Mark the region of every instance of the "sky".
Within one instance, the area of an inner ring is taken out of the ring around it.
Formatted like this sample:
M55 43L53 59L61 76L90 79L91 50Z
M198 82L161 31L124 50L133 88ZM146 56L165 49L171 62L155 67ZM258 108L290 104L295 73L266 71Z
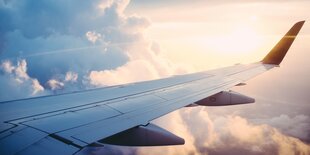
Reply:
M310 47L310 27L307 22L310 18L308 11L310 2L302 0L288 1L281 1L277 0L265 1L253 0L249 1L241 0L236 1L170 0L147 1L143 0L95 0L91 1L75 0L43 0L39 1L31 0L20 1L16 0L0 0L0 101L77 91L118 84L162 78L178 74L183 74L241 63L258 62L267 53L295 22L306 20L305 24L280 67L272 70L249 81L245 86L233 88L233 90L255 98L257 102L253 104L222 107L205 107L183 108L172 113L155 120L154 123L185 139L185 145L179 146L155 147L130 147L108 146L104 148L90 148L83 150L82 154L90 153L95 154L109 153L122 154L208 154L212 155L231 154L310 154L310 95L310 63L307 58Z

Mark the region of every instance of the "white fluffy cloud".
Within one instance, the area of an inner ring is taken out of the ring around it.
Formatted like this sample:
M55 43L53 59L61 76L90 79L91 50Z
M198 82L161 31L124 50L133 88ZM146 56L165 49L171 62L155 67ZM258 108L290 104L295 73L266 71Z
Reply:
M262 119L254 119L253 122L255 122L257 124L268 124L276 128L282 132L288 134L288 135L293 136L305 141L309 141L310 137L310 130L309 128L310 124L309 120L309 116L305 115L302 114L291 117L285 114L281 114L280 116L270 118Z
M0 66L0 81L1 85L0 94L0 98L3 102L3 100L8 100L23 97L34 96L38 95L44 91L44 89L37 79L33 78L30 77L27 73L27 65L26 61L23 59L18 61L16 65L13 65L11 61L7 60L3 61Z
M78 74L71 71L70 71L66 73L64 81L65 80L66 82L70 81L68 82L76 82L78 78Z
M188 67L177 65L172 63L167 59L160 53L160 48L154 48L158 45L145 37L145 30L149 27L150 23L148 19L135 15L131 16L127 16L122 13L128 4L128 1L113 1L115 2L108 1L109 5L104 5L106 10L111 10L113 7L117 10L115 14L120 24L118 27L118 31L122 33L124 38L130 37L132 44L125 44L119 48L123 49L124 52L129 59L127 63L114 69L102 70L94 70L90 72L87 78L90 84L94 86L102 86L119 84L140 81L154 79L162 77L166 77L171 75L185 73L191 71Z
M61 75L58 75L53 78L52 78L46 82L46 87L53 91L53 93L57 93L57 94L66 92L70 92L72 91L82 89L77 86L79 86L78 79L78 74L74 72L70 71L64 74L66 75L59 74Z
M298 139L284 134L280 132L276 129L270 126L264 124L260 125L255 125L249 122L244 118L237 116L228 116L230 117L221 118L214 120L214 126L218 129L215 129L218 138L214 141L208 144L206 148L212 150L209 152L225 154L233 150L236 152L231 154L239 154L239 152L244 152L247 154L298 154L310 154L310 147Z
M97 33L93 31L87 31L89 32L85 32L87 33L85 34L88 40L93 43L96 43L97 40L101 38L101 34L99 33Z
M37 2L31 1L26 1L21 3L15 0L4 1L0 10L1 17L6 18L6 24L0 27L1 37L7 43L3 47L2 57L13 60L17 57L24 58L28 65L28 74L36 78L40 83L44 83L47 89L53 90L72 91L66 87L81 89L146 80L188 72L187 68L173 64L161 54L159 46L147 38L145 31L151 24L147 18L136 15L128 15L124 14L125 9L129 3L129 0L97 0L89 2L69 0L68 5L61 5L61 1L55 1L45 0ZM72 78L75 86L67 84L63 77ZM72 72L76 73L76 77L83 77L75 80L71 75L65 74Z
M2 70L6 73L12 73L15 68L12 64L11 61L7 61L9 60L2 62L1 67Z
M140 154L159 154L161 151L171 155L184 154L197 154L220 155L229 154L233 155L246 154L255 154L259 155L270 154L274 155L281 154L301 154L306 155L310 153L310 146L298 139L284 134L277 129L266 124L254 125L256 124L251 123L246 119L239 116L230 115L228 116L220 116L214 120L210 119L207 112L201 108L187 108L164 117L158 120L157 123L175 133L186 139L186 143L184 147L174 146L176 147L156 148L140 148L136 151Z
M142 60L138 60L134 61L131 61L122 66L117 68L114 70L93 71L91 71L89 76L90 82L90 84L100 86L113 85L126 83L138 81L142 81L148 79L159 78L159 76L157 72L151 65L148 61Z
M163 152L168 155L190 154L201 155L224 155L228 154L233 155L247 154L262 155L268 154L272 155L293 154L308 155L310 152L310 146L298 139L282 133L282 132L275 128L266 124L254 124L250 122L245 118L233 115L225 116L220 116L215 119L211 119L206 111L202 107L196 108L185 108L174 112L159 119L154 121L158 125L185 139L185 145L177 146L155 147L131 147L113 146L107 145L103 148L89 149L85 149L81 154L86 154L90 152L97 154L104 154L102 153L111 154L124 154L122 155L135 154L144 155L146 154L151 155L162 154Z
M64 87L64 83L56 80L57 79L52 79L48 81L47 84L50 88L51 90L55 90L62 89Z

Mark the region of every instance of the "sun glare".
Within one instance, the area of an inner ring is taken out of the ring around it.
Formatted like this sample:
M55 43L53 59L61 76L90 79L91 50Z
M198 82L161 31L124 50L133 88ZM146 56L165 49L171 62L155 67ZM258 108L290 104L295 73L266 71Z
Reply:
M237 62L244 63L255 61L260 57L256 54L261 52L262 46L263 48L264 39L263 35L259 31L259 27L254 23L230 23L226 25L220 24L222 25L215 26L209 23L166 23L153 26L150 32L152 38L159 41L160 44L165 51L166 55L173 61L177 63L188 63L200 69L222 67L217 65L223 65L225 66L233 64ZM257 20L257 17L253 16L249 22L253 20Z
M214 50L225 53L229 54L230 53L238 54L243 53L252 52L258 48L261 44L262 38L253 28L245 26L238 26L240 27L236 27L236 29L232 30L231 33L226 34L217 36L212 39L212 43L211 45Z

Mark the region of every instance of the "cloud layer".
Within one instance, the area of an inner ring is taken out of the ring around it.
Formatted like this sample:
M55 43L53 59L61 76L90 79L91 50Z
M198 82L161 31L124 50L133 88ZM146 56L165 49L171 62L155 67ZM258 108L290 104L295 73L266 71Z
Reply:
M188 70L171 63L161 55L160 49L156 47L158 45L145 37L145 31L150 24L149 19L135 15L125 15L123 12L130 1L124 0L109 0L105 1L97 0L89 2L70 0L65 2L44 0L39 2L31 0L22 2L14 0L6 1L2 0L0 10L1 19L5 20L5 24L0 27L1 39L4 43L1 46L1 62L3 66L14 63L19 63L20 58L27 68L24 72L27 76L32 77L41 85L41 89L33 93L24 93L22 97L32 96L39 91L48 90L48 93L61 93L69 91L79 90L108 85L152 79L185 72ZM9 75L1 81L8 84L4 79L10 80ZM29 89L34 87L29 83ZM4 74L11 74L11 72L7 72ZM69 80L66 78L75 78Z
M127 155L134 154L145 155L143 154L153 155L165 153L170 155L187 154L204 155L202 154L215 155L224 155L228 154L235 155L245 154L262 155L268 154L270 155L295 154L306 155L310 153L310 149L309 145L296 138L287 135L275 128L266 124L255 124L250 122L245 118L236 115L220 116L215 119L211 119L209 115L203 107L199 107L197 108L184 108L161 118L155 121L155 123L182 137L186 140L185 145L178 146L156 147L143 147L139 148L135 147L130 147L114 146L108 145L103 148L88 148L83 150L80 154L87 154L91 152L94 154L109 154L114 153Z

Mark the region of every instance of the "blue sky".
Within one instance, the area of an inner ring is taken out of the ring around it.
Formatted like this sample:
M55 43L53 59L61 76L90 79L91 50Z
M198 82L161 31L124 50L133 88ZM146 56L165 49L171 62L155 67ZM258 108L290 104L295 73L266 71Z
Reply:
M233 89L237 91L256 98L256 104L227 107L212 107L184 108L159 119L154 122L186 139L186 145L182 146L141 148L117 147L112 146L94 150L99 153L107 151L125 154L160 154L164 152L168 154L242 154L297 154L297 152L310 153L310 145L309 84L310 66L307 56L310 48L309 41L310 28L307 22L310 18L308 11L310 5L309 1L238 1L234 3L227 1L183 1L103 0L86 1L80 0L43 0L39 1L31 0L20 1L16 0L0 0L0 101L43 95L57 94L72 91L89 89L104 86L165 77L177 74L182 74L239 63L246 63L260 60L295 22L302 20L307 20L305 24L287 56L279 68L271 71L248 82L246 86Z

